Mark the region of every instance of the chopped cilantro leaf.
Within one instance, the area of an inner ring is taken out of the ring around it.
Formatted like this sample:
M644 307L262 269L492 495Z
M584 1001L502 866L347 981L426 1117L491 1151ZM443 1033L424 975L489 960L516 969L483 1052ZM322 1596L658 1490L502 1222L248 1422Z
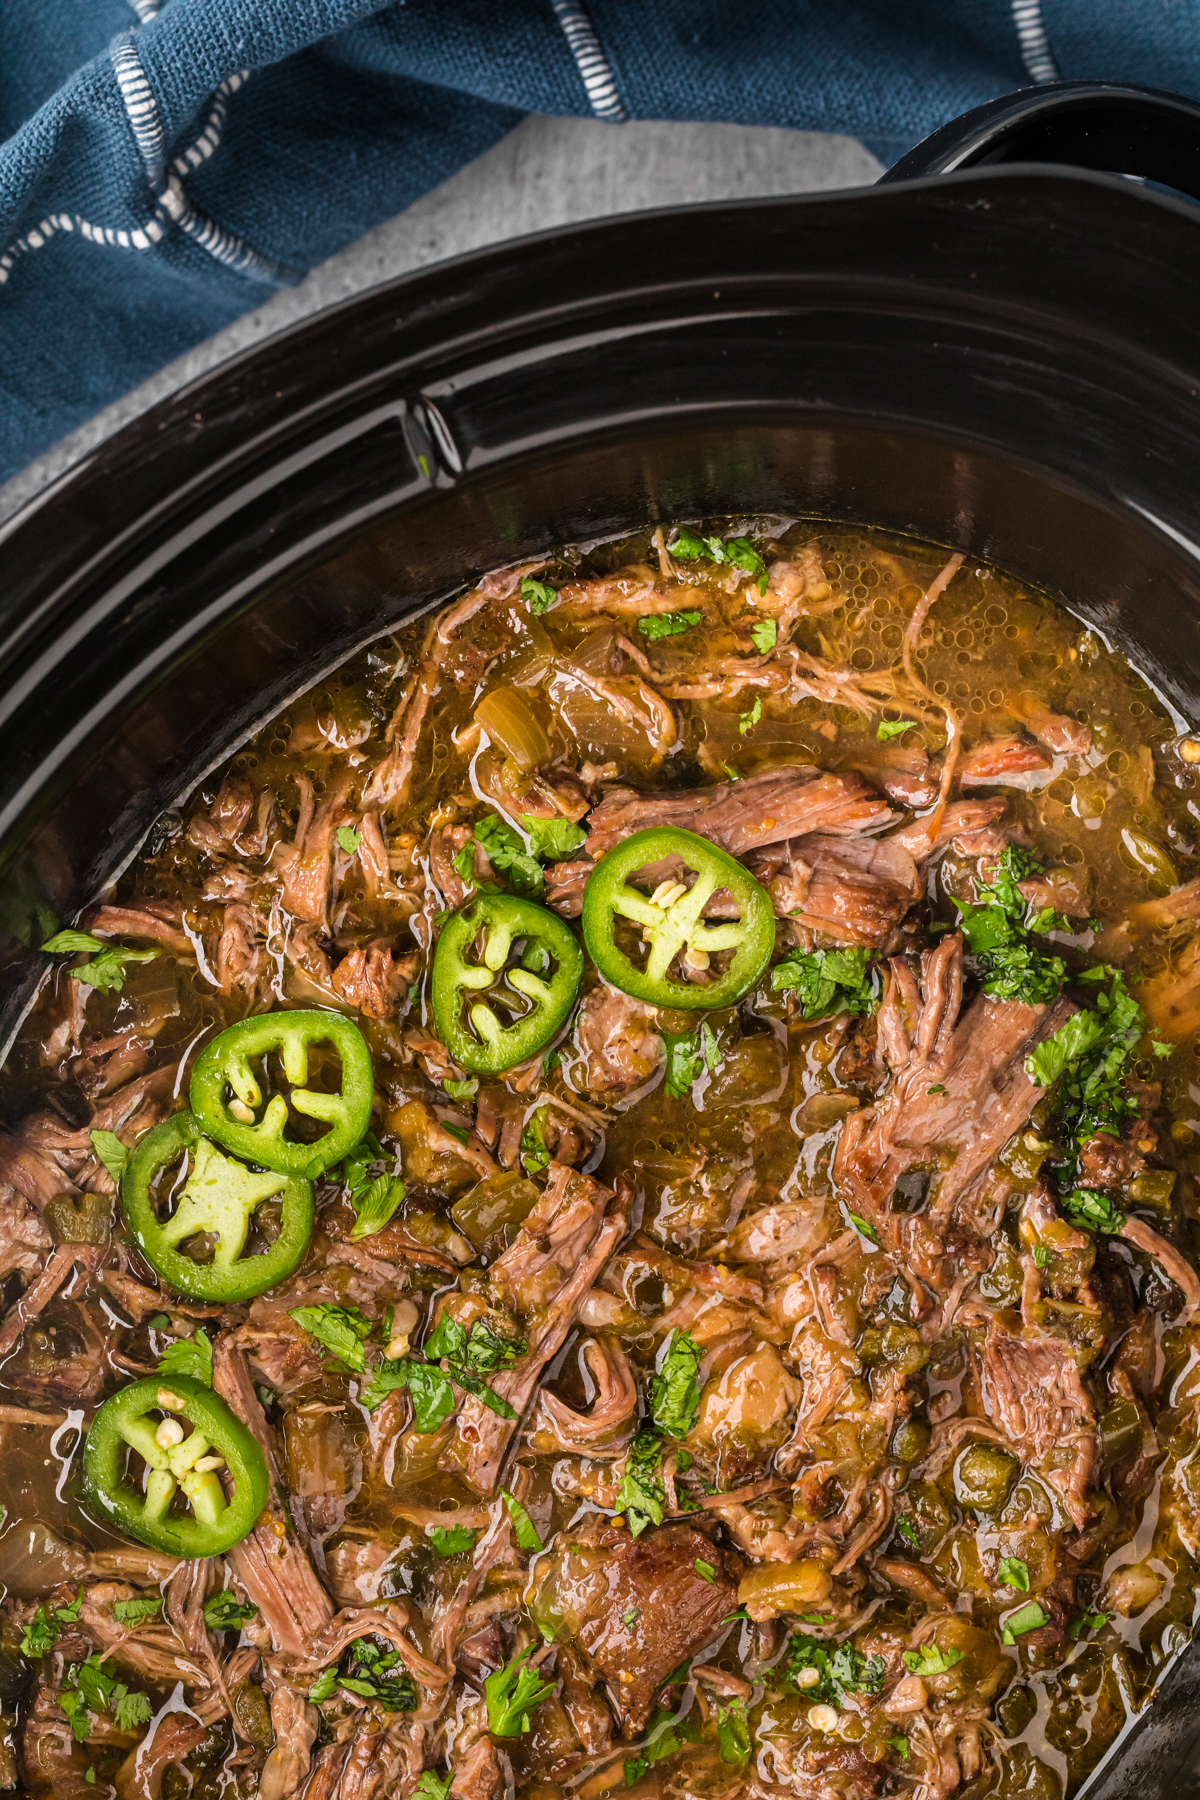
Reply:
M908 1671L923 1677L936 1676L947 1672L963 1659L965 1652L955 1649L943 1649L935 1644L930 1644L914 1651L904 1651L902 1659Z
M587 837L586 829L561 817L543 818L519 814L520 822L530 837L532 854L543 862L556 862L568 859L581 848Z
M740 734L745 735L758 723L762 716L763 706L761 696L757 696L751 708L741 715L738 728Z
M436 1773L427 1770L423 1772L412 1794L412 1800L445 1800L450 1790L454 1777L452 1772L441 1778Z
M342 826L337 829L336 835L337 843L346 855L353 856L358 852L360 838L359 833L351 827Z
M55 1620L50 1619L45 1603L41 1603L37 1607L33 1617L25 1627L20 1646L21 1653L34 1660L48 1655L62 1633L62 1624L68 1622L67 1615L68 1609L58 1609ZM78 1598L74 1606L79 1604Z
M317 1706L331 1697L338 1684L338 1671L336 1665L327 1668L318 1675L308 1690L308 1701Z
M873 1243L878 1241L876 1231L865 1219L847 1209L847 1217L858 1232Z
M92 1130L89 1134L93 1149L95 1154L114 1181L119 1185L124 1174L129 1158L129 1151L114 1132L106 1130Z
M553 1690L553 1684L543 1682L536 1670L524 1666L530 1653L528 1648L511 1662L486 1678L484 1688L489 1730L494 1737L513 1738L528 1733L531 1723L530 1714Z
M679 1438L686 1437L698 1415L700 1392L697 1373L703 1352L687 1332L673 1329L661 1354L658 1373L650 1381L651 1412L654 1420L667 1435Z
M686 610L641 617L638 622L639 631L648 639L652 641L684 633L700 624L703 616L700 611Z
M1023 1592L1029 1592L1030 1582L1028 1567L1023 1560L1016 1558L1004 1558L999 1562L997 1572L999 1581L1003 1584Z
M1098 1191L1084 1188L1076 1188L1064 1196L1060 1203L1070 1223L1078 1229L1112 1235L1119 1233L1125 1223L1125 1216L1115 1208L1110 1196Z
M805 951L795 948L772 969L771 977L773 989L791 991L797 994L803 1019L811 1021L847 1012L853 1015L869 1013L876 1005L877 991L869 971L870 951L865 946L846 949Z
M111 1612L115 1621L122 1624L135 1625L146 1619L161 1615L163 1606L161 1596L152 1598L135 1598L127 1600L119 1600L112 1603Z
M352 1646L350 1656L350 1672L337 1676L337 1686L362 1698L376 1702L387 1712L403 1712L415 1710L418 1700L417 1689L410 1675L401 1667L399 1654L393 1648L382 1652L370 1639L360 1638Z
M305 1330L315 1337L322 1346L352 1370L362 1373L365 1368L364 1340L370 1336L374 1328L372 1321L366 1318L356 1306L345 1307L324 1302L314 1305L290 1309L289 1315Z
M198 1328L193 1337L179 1339L166 1345L158 1363L157 1372L169 1377L178 1376L190 1377L211 1387L213 1378L213 1363L212 1342L204 1331Z
M897 1518L897 1527L901 1535L910 1546L920 1552L921 1546L921 1540L916 1528L908 1514L899 1514Z
M776 647L778 638L778 625L776 619L769 618L756 621L751 630L751 637L757 651L761 654L767 654Z
M530 577L522 577L520 584L521 595L531 613L535 616L543 615L554 603L557 598L557 592L547 584Z
M522 1129L519 1147L520 1162L524 1173L531 1177L544 1173L549 1166L551 1155L544 1136L544 1109L538 1109L528 1119Z
M123 988L126 972L125 965L130 962L146 962L160 957L161 951L156 948L140 951L123 948L89 934L65 929L49 939L40 946L44 951L54 954L88 953L91 959L69 971L74 978L105 992L119 992Z
M694 1567L696 1571L707 1583L715 1585L715 1566L697 1557L694 1562Z
M443 1527L431 1526L426 1528L426 1534L439 1558L446 1558L471 1551L474 1547L478 1534L476 1530L460 1525L451 1527Z
M902 735L914 725L915 721L906 719L901 719L892 721L881 720L878 725L876 734L877 740L885 742Z
M126 1731L133 1731L138 1727L149 1723L153 1715L153 1707L146 1694L130 1692L118 1683L113 1696L112 1713L119 1728Z
M983 992L993 998L1015 1000L1031 1006L1047 1004L1061 993L1066 977L1066 966L1060 958L1053 956L1047 957L1025 945L1011 945L997 948L983 956L984 971Z
M675 540L669 547L671 555L682 561L691 561L701 559L706 553L706 542L696 533L686 527L679 527Z
M397 1360L385 1360L373 1372L361 1395L363 1405L370 1411L376 1410L390 1393L402 1388L408 1390L413 1409L413 1430L420 1435L429 1435L436 1431L456 1407L453 1387L447 1375L436 1365L409 1358Z
M445 1079L442 1084L445 1091L451 1098L457 1101L462 1101L473 1097L478 1093L479 1087L478 1077L472 1076L462 1080Z
M1046 1245L1036 1245L1033 1250L1033 1258L1036 1266L1040 1269L1046 1269L1053 1260L1053 1251Z
M406 1186L401 1178L382 1173L352 1197L351 1202L357 1219L350 1233L350 1241L357 1241L374 1235L384 1228L394 1215L405 1196Z
M665 1068L665 1084L667 1093L675 1098L685 1097L690 1091L692 1085L707 1068L711 1073L721 1061L720 1043L710 1024L705 1023L698 1031L679 1033L663 1032L663 1040L666 1047Z
M519 1547L526 1552L541 1552L544 1547L534 1524L525 1508L507 1491L501 1489L501 1497L512 1522L514 1534Z
M632 1537L636 1538L650 1524L661 1524L664 1516L665 1490L658 1472L661 1464L662 1443L654 1430L642 1429L636 1434L627 1453L616 1503L618 1510L624 1513Z
M205 1624L214 1631L240 1630L241 1626L257 1615L259 1609L254 1603L240 1602L233 1590L224 1589L211 1597L204 1606Z
M472 837L454 859L453 866L463 881L474 883L474 845L478 845L485 853L494 871L507 872L512 891L522 897L538 899L543 891L544 879L540 863L526 849L517 831L495 813L490 813L474 825Z
M752 1750L752 1742L747 1717L745 1700L736 1699L720 1709L718 1716L718 1745L721 1762L744 1769L749 1762Z
M871 1695L880 1690L886 1669L883 1659L877 1655L867 1658L850 1644L839 1645L832 1650L822 1641L803 1633L796 1633L790 1638L784 1669L785 1684L803 1690L806 1698L841 1707L846 1692L861 1692ZM801 1679L802 1671L817 1670L818 1680Z
M1001 1635L1003 1643L1010 1645L1014 1644L1017 1637L1045 1626L1048 1622L1047 1616L1040 1604L1036 1601L1029 1601L1004 1621Z

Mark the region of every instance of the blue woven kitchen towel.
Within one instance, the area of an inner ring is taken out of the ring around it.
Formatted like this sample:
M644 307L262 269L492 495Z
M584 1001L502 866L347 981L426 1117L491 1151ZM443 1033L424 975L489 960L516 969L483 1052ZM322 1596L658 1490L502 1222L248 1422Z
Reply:
M529 112L637 119L710 119L849 133L894 156L944 121L998 93L1062 76L1137 80L1200 96L1200 0L907 0L621 0L109 0L5 0L0 10L0 481L120 393L406 205L495 142Z

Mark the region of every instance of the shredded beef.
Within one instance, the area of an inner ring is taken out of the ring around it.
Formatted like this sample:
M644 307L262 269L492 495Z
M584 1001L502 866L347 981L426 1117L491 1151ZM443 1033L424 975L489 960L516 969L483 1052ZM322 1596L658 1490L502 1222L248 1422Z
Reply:
M846 837L883 829L898 817L859 774L823 774L811 766L797 765L771 770L709 788L643 793L625 786L610 787L589 818L588 853L596 860L614 845L641 829L666 826L687 829L706 837L731 854L739 857L756 848L813 832Z

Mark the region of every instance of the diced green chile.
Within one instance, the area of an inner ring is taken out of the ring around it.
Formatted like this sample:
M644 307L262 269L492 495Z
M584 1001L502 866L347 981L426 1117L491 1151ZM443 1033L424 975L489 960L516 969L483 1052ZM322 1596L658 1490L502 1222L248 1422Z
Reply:
M204 1131L232 1153L284 1175L313 1180L357 1145L370 1124L373 1095L373 1071L369 1050L359 1028L339 1014L309 1008L248 1017L224 1031L200 1054L190 1083L190 1105ZM258 1114L264 1103L261 1085L251 1061L278 1051L291 1092L288 1098L276 1093L253 1120L238 1118L231 1105ZM341 1060L341 1089L336 1094L308 1089L310 1048L320 1044L331 1045ZM330 1126L316 1142L306 1143L287 1136L289 1105L297 1113Z
M254 1437L219 1396L202 1383L188 1377L158 1375L137 1382L113 1395L100 1407L87 1434L83 1457L83 1499L100 1520L151 1548L189 1559L221 1555L243 1539L254 1525L269 1496L269 1476L264 1456ZM193 1430L175 1444L159 1444L156 1433L162 1421L170 1417L189 1423ZM146 1465L144 1487L130 1479L129 1451L136 1451ZM216 1456L223 1459L223 1468L197 1470L196 1464Z
M220 1304L251 1299L289 1276L300 1264L313 1229L314 1207L311 1184L273 1172L259 1174L225 1156L202 1134L191 1112L172 1115L145 1135L134 1150L121 1183L122 1204L131 1233L149 1263L174 1289L190 1298ZM267 1201L281 1207L277 1235L262 1254L244 1254L255 1209ZM190 1160L186 1182L169 1217L160 1217L159 1206L167 1195L156 1192L156 1182L187 1154ZM179 1246L203 1233L215 1236L211 1261L199 1262Z
M584 956L571 930L556 914L530 900L509 894L478 894L449 917L441 933L433 961L431 995L438 1033L451 1056L463 1067L477 1074L497 1074L531 1058L554 1037L575 1005L583 973Z
M598 970L613 986L653 1006L688 1009L710 1009L731 1006L754 985L769 961L775 943L775 921L770 897L742 864L701 836L675 828L661 827L638 832L605 853L585 886L581 919L586 946ZM640 870L671 859L680 861L696 875L694 885L665 908L652 904L651 897L629 883ZM713 955L727 950L733 953L727 968L706 983L696 983L670 975L671 962L688 947ZM617 941L619 919L638 925L649 948L644 967L640 967ZM740 918L707 925L702 911L714 894L726 890L739 908Z

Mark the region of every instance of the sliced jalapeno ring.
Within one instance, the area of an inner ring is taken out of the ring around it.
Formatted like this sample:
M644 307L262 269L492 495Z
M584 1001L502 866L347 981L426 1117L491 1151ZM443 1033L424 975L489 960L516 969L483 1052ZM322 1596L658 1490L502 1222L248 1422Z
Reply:
M150 1548L190 1559L224 1554L251 1531L269 1496L269 1476L263 1453L252 1435L219 1396L198 1380L180 1376L155 1376L139 1381L111 1396L99 1409L88 1432L83 1455L83 1499L95 1516ZM145 1466L141 1482L131 1479L130 1452L136 1452Z
M277 1012L248 1018L223 1031L198 1057L190 1085L190 1107L204 1132L235 1154L284 1175L312 1180L341 1159L362 1137L369 1125L373 1098L373 1073L369 1050L359 1028L339 1014L312 1009ZM341 1089L335 1093L308 1089L310 1048L329 1044L341 1060ZM266 1103L252 1060L277 1051L292 1091L287 1099L277 1092ZM329 1130L309 1144L288 1136L289 1105L299 1115L329 1124Z
M251 1299L289 1276L302 1260L312 1232L314 1207L311 1184L273 1172L260 1174L223 1155L201 1132L193 1114L183 1111L154 1126L137 1144L121 1182L121 1202L131 1233L149 1263L174 1289L190 1298L220 1304ZM278 1229L273 1242L260 1254L244 1254L256 1209L269 1200L279 1208ZM159 1208L169 1195L157 1191L156 1184L186 1152L189 1158L187 1179L170 1214L161 1218ZM210 1261L199 1261L180 1246L205 1234L214 1239Z
M771 898L743 865L703 837L677 828L659 827L638 832L609 850L599 861L584 890L582 924L586 946L599 972L615 987L651 1005L682 1009L711 1009L731 1006L751 989L768 963L774 946L775 924ZM680 880L658 882L653 895L631 884L638 872L666 862L694 873L691 887ZM741 915L735 920L706 925L702 911L715 894L728 891ZM709 979L695 982L670 974L672 964L690 950ZM640 928L642 951L636 951L637 932L623 930L624 942L617 942L621 920ZM731 951L728 964L709 973L713 957Z
M431 996L438 1033L454 1060L473 1073L495 1074L526 1061L549 1043L572 1010L582 980L584 956L572 932L558 915L532 901L509 894L479 894L453 914L442 930L432 965Z

